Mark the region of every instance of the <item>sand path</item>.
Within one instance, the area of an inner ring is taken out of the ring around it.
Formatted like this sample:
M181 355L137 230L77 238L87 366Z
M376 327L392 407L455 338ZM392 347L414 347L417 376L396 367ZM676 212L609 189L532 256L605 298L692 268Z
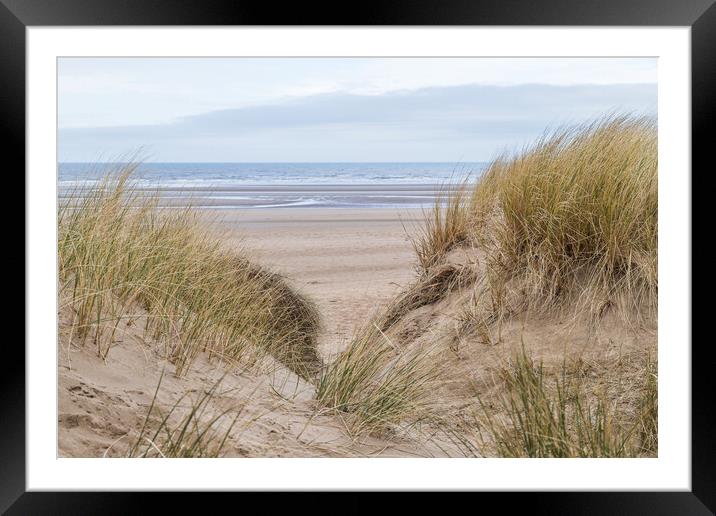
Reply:
M414 228L422 216L422 211L415 209L379 209L284 208L276 209L220 211L219 215L228 233L230 246L245 246L255 261L285 275L293 285L313 299L318 304L324 328L319 342L320 352L327 357L343 348L359 324L367 320L373 311L388 301L414 277L414 253L406 231Z

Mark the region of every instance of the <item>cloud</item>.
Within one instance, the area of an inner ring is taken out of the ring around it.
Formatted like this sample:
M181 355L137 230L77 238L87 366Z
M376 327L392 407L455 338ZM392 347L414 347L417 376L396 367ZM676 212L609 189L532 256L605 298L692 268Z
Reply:
M394 160L409 159L410 143L414 143L416 155L425 156L424 142L431 142L437 160L448 158L458 142L468 145L471 141L485 152L513 142L517 144L540 133L548 126L578 122L610 112L656 113L656 84L630 84L561 86L532 84L506 87L479 85L435 87L373 95L336 92L291 98L277 103L214 111L178 118L174 123L109 127L60 128L60 156L64 162L89 153L123 152L139 146L147 146L157 152L157 160L185 160L187 148L191 148L199 160L263 160L256 149L270 149L283 160L318 161L337 160L336 149L348 150L344 160L355 160L350 144L367 154L362 160L373 160L370 142L380 142L375 147L382 160L386 158L386 143L393 143L401 155L395 155ZM441 143L445 143L447 153L440 150ZM316 155L307 155L308 147Z

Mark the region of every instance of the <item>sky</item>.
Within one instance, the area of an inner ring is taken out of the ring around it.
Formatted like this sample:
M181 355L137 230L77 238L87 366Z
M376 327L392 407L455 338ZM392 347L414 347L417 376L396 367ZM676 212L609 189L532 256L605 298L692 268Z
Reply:
M460 162L488 161L503 151L523 147L546 130L587 121L608 113L657 114L657 61L652 58L61 58L58 62L58 119L59 161L64 162L109 161L140 152L145 161L172 162Z

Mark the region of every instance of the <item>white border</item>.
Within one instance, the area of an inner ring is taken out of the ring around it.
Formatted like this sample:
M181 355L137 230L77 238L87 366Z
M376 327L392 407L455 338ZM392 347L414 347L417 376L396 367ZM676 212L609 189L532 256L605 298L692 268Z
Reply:
M487 28L465 27L404 28L31 28L27 31L27 207L28 294L27 317L27 490L70 489L106 490L119 489L206 490L251 489L384 489L585 490L690 490L690 175L690 28ZM54 176L56 168L56 60L58 56L102 56L628 56L657 56L659 85L659 318L659 459L199 459L56 459L56 297L51 286L56 284L56 194Z

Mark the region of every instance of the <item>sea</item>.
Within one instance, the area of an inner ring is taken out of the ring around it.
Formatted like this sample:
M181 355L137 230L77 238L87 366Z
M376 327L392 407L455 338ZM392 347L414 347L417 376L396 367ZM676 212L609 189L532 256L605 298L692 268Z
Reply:
M447 196L462 182L476 180L488 164L480 162L460 163L170 163L147 162L139 165L132 177L133 187L143 192L157 193L166 206L192 206L217 209L249 209L303 207L349 208L426 207ZM121 168L122 164L116 163L95 164L66 162L58 164L58 190L60 198L77 196L97 185L107 173Z

